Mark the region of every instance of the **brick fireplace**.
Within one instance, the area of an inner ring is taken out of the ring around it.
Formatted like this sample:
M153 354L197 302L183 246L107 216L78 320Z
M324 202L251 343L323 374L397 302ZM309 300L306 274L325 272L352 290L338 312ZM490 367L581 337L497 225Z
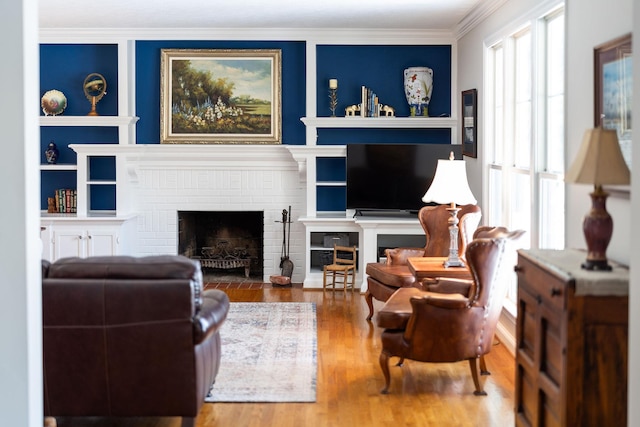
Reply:
M270 275L280 273L280 260L282 248L282 211L291 205L292 217L290 244L290 258L294 264L292 280L295 284L304 280L305 247L304 225L296 220L299 216L303 216L306 209L306 191L297 163L284 145L161 145L155 144L142 146L138 145L126 156L127 171L129 175L131 211L136 215L135 250L140 255L165 254L177 254L179 250L179 212L195 211L228 212L258 212L263 216L262 253L254 255L263 259L255 261L262 264L262 273L251 267L251 274L261 274L263 281L267 282ZM235 243L228 242L228 247Z

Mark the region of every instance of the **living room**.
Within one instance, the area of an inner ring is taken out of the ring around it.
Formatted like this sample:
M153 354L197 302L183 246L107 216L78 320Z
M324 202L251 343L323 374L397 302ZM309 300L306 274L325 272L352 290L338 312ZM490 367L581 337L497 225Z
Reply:
M575 157L584 130L592 126L592 81L591 70L593 47L637 28L639 19L633 20L633 13L638 14L629 1L617 1L613 3L587 2L568 2L566 6L567 28L567 61L566 104L566 162ZM8 316L3 325L15 325L11 329L3 330L3 336L30 336L38 327L38 319L30 315L28 302L38 301L34 290L39 288L37 277L33 277L39 269L38 259L20 258L16 254L38 252L31 250L39 246L38 236L26 231L39 225L38 210L27 208L27 202L35 206L40 205L33 196L25 201L25 205L6 213L3 241L19 242L3 248L3 271L9 272L10 282L25 283L30 291L25 296L24 289L11 289L3 303L3 316ZM507 27L519 17L538 6L538 1L516 4L512 2L492 2L497 5L490 15L456 41L454 53L457 63L457 71L452 83L456 93L465 88L476 87L481 89L486 78L482 72L483 42L497 31ZM616 225L608 254L610 258L631 265L636 263L635 233L631 221L634 205L629 198L611 197L607 205ZM589 207L588 187L567 185L566 190L566 247L585 247L579 222ZM6 182L16 182L16 176L25 176L24 181L8 189L14 200L21 200L34 192L37 172L31 171L19 162L9 162L2 172ZM26 344L9 346L20 353L7 352L5 365L19 374L22 379L29 378L25 359L31 364L38 364L37 356L26 357L31 351ZM14 94L11 99L25 99L25 93L29 93L29 98L40 99L39 87L31 87L18 90L14 82L23 80L23 71L4 69L5 93ZM482 200L484 170L483 159L480 154L477 159L466 158L472 189L478 200ZM8 111L5 115L9 140L25 140L24 130L8 125L17 125L25 120L17 111ZM13 145L6 147L9 158L35 159L40 156L39 147ZM637 369L630 363L630 401L633 396ZM4 40L14 40L18 29L7 26ZM300 250L295 261L301 272L304 264L304 250ZM23 406L25 402L8 404L7 414ZM638 335L633 326L638 324L631 311L632 337ZM3 393L11 397L18 388L11 386ZM278 202L278 211L290 204L287 199ZM37 82L39 78L36 70L28 81ZM305 206L295 205L294 212L304 212ZM633 344L638 341L630 339L632 356L637 351ZM37 389L37 379L31 379L31 383L24 381ZM25 330L20 333L14 329L16 324ZM30 132L29 140L37 130L36 125ZM135 36L136 30L129 35L124 35L125 39ZM37 34L30 34L29 39L38 39ZM292 161L289 169L299 166ZM600 22L596 29L590 22ZM202 39L198 34L188 39ZM638 301L633 291L630 299ZM248 34L247 40L258 39ZM10 24L17 25L19 18ZM16 307L23 307L15 314ZM632 283L636 282L632 271ZM78 34L81 40L86 35ZM15 224L26 224L22 228ZM16 16L9 13L2 16ZM480 107L480 121L483 113ZM17 59L13 63L23 62Z

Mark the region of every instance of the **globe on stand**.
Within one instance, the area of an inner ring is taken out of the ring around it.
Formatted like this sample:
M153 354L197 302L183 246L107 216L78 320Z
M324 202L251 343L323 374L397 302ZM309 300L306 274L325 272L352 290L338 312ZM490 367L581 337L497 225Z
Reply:
M106 93L106 89L107 85L106 80L101 74L95 73L90 73L85 79L83 85L83 89L86 97L91 103L91 111L86 115L91 116L95 116L99 115L96 110L96 105L102 98Z

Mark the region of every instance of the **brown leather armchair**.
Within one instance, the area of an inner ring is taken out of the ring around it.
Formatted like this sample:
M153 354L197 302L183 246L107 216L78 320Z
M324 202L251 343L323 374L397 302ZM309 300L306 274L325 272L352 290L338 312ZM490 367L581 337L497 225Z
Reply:
M229 299L224 292L217 290L203 290L200 263L181 256L162 255L137 258L124 256L61 259L53 263L42 261L44 414L52 416L93 416L116 417L151 416L182 416L182 427L195 425L195 419L216 376L220 365L221 347L219 329L225 320L229 307Z
M423 282L424 290L413 288L401 288L392 295L378 314L377 324L385 329L382 334L382 350L379 359L386 383L381 393L387 393L390 385L389 358L395 356L400 357L400 367L405 358L425 362L453 362L468 360L477 395L486 395L478 376L478 361L483 374L488 374L483 356L490 352L496 327L502 308L507 289L507 281L503 275L513 272L515 261L515 242L524 232L520 230L511 232L502 227L480 227L475 238L466 248L466 259L474 280L436 279Z
M415 283L415 278L407 266L407 258L424 256L431 257L445 257L449 255L449 241L450 243L448 220L451 216L447 209L448 205L440 205L436 206L425 206L419 212L418 217L424 231L425 231L426 243L424 248L394 248L385 250L386 263L368 263L366 269L368 287L365 296L369 309L368 321L373 317L373 299L385 302L399 288L416 286L420 288L420 284ZM471 241L474 233L478 226L481 216L481 208L476 205L461 205L458 213L459 223L458 247L460 255L463 259L467 244Z

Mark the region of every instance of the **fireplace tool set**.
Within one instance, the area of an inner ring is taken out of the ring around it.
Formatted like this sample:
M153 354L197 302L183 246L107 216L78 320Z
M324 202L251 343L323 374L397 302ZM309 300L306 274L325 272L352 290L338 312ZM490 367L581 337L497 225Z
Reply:
M274 286L287 287L291 287L291 280L292 272L294 267L293 262L289 259L290 241L291 215L291 205L288 210L282 210L283 237L280 266L281 271L281 275L274 275L270 276L270 281Z

